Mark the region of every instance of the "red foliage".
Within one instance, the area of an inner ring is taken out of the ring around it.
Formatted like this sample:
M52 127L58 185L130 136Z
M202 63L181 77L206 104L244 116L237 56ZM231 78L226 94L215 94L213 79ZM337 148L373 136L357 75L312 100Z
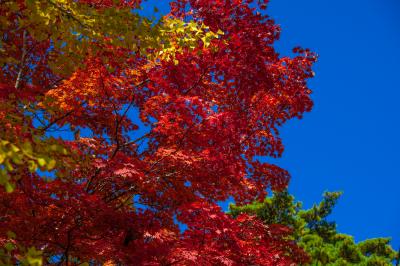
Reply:
M21 166L18 171L24 173L13 193L0 192L0 242L4 242L7 231L16 232L16 242L28 247L34 246L43 251L47 258L57 255L70 256L80 261L113 262L128 265L188 265L194 263L201 265L293 265L306 261L306 255L286 238L288 232L281 226L267 227L253 217L243 216L234 219L222 212L216 204L232 196L238 204L264 198L266 189L281 190L287 186L289 175L286 171L274 165L258 162L257 156L279 157L284 150L277 128L290 118L299 117L313 107L306 80L314 75L310 68L316 57L308 50L297 49L295 58L279 57L272 45L278 39L280 30L271 19L257 12L249 6L251 1L232 0L228 1L173 1L173 15L180 16L186 12L185 5L190 4L190 13L196 21L202 21L214 31L222 30L224 35L212 41L208 48L196 48L177 55L178 65L170 61L151 63L139 55L132 56L132 52L118 47L101 47L85 58L85 67L79 67L72 76L64 77L52 72L47 63L52 54L45 51L52 49L50 41L37 41L30 35L27 46L32 49L26 63L35 66L25 69L26 78L16 87L18 69L3 67L0 71L0 100L13 104L0 107L0 118L6 118L9 111L24 117L20 129L11 126L6 120L0 126L16 137L49 136L48 130L58 126L75 131L75 138L60 141L70 152L70 159L54 170L58 176L51 182L46 181L37 173L31 173ZM7 48L12 39L20 48L22 41L22 30L10 31L1 46ZM99 9L110 7L115 1L85 1ZM120 6L136 5L141 1L120 1ZM9 56L21 58L21 50L10 50ZM36 109L23 112L23 104L34 104ZM142 122L150 127L148 134L138 129ZM176 221L186 224L188 229L181 233ZM35 118L47 122L38 128ZM133 107L137 110L141 122L132 113ZM265 1L258 1L261 9L265 8ZM87 137L80 137L78 129L82 131Z
M306 262L307 255L293 243L284 239L290 233L285 227L277 225L268 227L259 220L254 217L243 214L234 219L221 212L219 207L203 203L196 202L188 206L183 206L181 214L177 217L182 221L190 226L184 233L181 239L173 250L173 255L168 258L177 264L186 265L190 263L198 263L201 265L290 265L294 262L298 263L302 263Z

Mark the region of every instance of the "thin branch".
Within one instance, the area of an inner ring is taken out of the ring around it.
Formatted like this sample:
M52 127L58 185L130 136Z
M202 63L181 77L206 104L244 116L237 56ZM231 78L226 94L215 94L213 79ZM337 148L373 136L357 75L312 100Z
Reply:
M58 122L72 114L74 111L75 110L70 110L70 111L59 117L50 122L47 126L44 127L39 129L40 131L44 132L54 125L54 124L58 123Z
M191 90L198 86L203 79L208 70L207 68L205 69L204 70L196 82L192 84L192 86L182 93L182 94L186 96Z
M121 144L121 147L125 147L130 145L133 144L134 144L150 136L151 134L149 133L151 132L147 133L136 139L131 141L129 141L123 144Z
M110 157L110 160L112 160L121 147L118 136L119 127L129 110L132 106L134 102L133 93L133 89L130 96L131 97L132 97L128 106L125 110L120 118L116 121L115 138L117 146ZM134 87L138 88L144 85L148 82L150 81L150 79L146 79Z
M119 120L116 121L116 137L115 135L117 145L112 154L108 159L108 163L113 159L119 150L121 148L127 146L143 139L149 135L149 133L148 133L133 141L132 141L122 144L119 143L118 134L117 136L118 132L119 125L122 121L126 115L129 109L133 104L133 92L132 90L131 96L132 98L128 106ZM91 186L94 180L100 173L102 169L103 168L97 168L94 174L89 180L86 186L86 192L89 192ZM134 87L138 88L141 86L145 85L146 83L150 81L150 79L146 79Z
M18 89L20 84L20 79L21 81L22 74L24 67L26 55L27 54L26 49L26 43L27 33L25 29L23 32L23 41L22 54L20 63L19 70L15 84L15 89Z
M71 19L78 23L81 27L86 29L90 29L90 27L75 17L73 15L70 10L66 9L63 7L57 4L50 0L48 2L51 4L63 13L66 17Z

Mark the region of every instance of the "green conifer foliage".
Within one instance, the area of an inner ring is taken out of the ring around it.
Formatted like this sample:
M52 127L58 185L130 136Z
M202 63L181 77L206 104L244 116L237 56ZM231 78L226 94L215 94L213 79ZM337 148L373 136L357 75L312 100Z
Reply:
M230 205L230 214L235 217L242 213L255 215L261 219L266 225L281 224L288 226L292 231L290 238L295 241L307 252L310 257L310 265L322 265L341 266L349 265L372 266L382 266L391 265L398 257L398 253L394 251L390 244L390 238L375 238L356 243L351 235L338 233L335 222L326 220L331 212L342 192L325 192L323 196L323 200L309 209L302 209L302 203L294 200L296 199L286 191L281 192L275 192L271 197L267 197L263 202L256 202L243 206Z

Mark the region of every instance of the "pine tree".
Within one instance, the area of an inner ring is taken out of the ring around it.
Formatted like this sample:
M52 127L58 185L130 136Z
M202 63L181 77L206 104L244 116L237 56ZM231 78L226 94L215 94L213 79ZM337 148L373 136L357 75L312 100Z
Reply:
M264 224L270 226L276 224L280 224L288 226L291 230L290 239L294 241L307 252L311 260L309 265L323 265L342 266L349 265L372 266L390 266L398 254L394 251L390 245L390 238L377 238L369 239L356 243L351 235L343 234L337 231L336 223L327 219L342 193L340 192L328 192L324 193L322 201L309 209L302 209L302 203L294 200L296 199L286 191L281 192L276 192L270 197L265 198L264 202L256 202L242 206L230 205L230 214L235 217L243 213L254 215L263 220Z

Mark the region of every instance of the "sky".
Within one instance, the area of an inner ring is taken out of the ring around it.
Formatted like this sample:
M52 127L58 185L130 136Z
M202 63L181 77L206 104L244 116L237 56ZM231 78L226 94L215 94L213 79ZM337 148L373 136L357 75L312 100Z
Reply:
M282 28L281 38L275 47L283 55L288 54L293 46L301 45L316 52L320 57L314 68L316 76L308 83L313 91L314 109L301 120L290 121L282 130L282 137L286 148L282 158L273 161L290 172L292 179L288 189L307 207L320 200L322 192L340 190L344 193L330 218L337 222L339 231L353 235L357 241L373 237L392 236L393 248L400 248L400 150L400 18L400 2L395 0L340 0L332 1L310 0L271 0L267 12Z
M329 219L336 221L340 232L354 235L356 242L375 237L392 237L392 244L395 249L400 248L400 109L400 15L400 2L396 0L340 0L332 1L310 0L271 0L266 12L282 27L281 39L275 46L282 56L290 54L292 48L299 45L305 48L309 48L319 55L319 59L314 68L316 75L309 83L315 105L312 111L306 114L302 120L293 120L286 124L281 130L285 149L283 156L276 160L268 160L290 171L292 177L289 189L307 208L320 201L324 191L343 191L344 193ZM168 1L156 1L162 14L168 9ZM147 11L154 11L150 7L155 1L151 1L145 5Z

